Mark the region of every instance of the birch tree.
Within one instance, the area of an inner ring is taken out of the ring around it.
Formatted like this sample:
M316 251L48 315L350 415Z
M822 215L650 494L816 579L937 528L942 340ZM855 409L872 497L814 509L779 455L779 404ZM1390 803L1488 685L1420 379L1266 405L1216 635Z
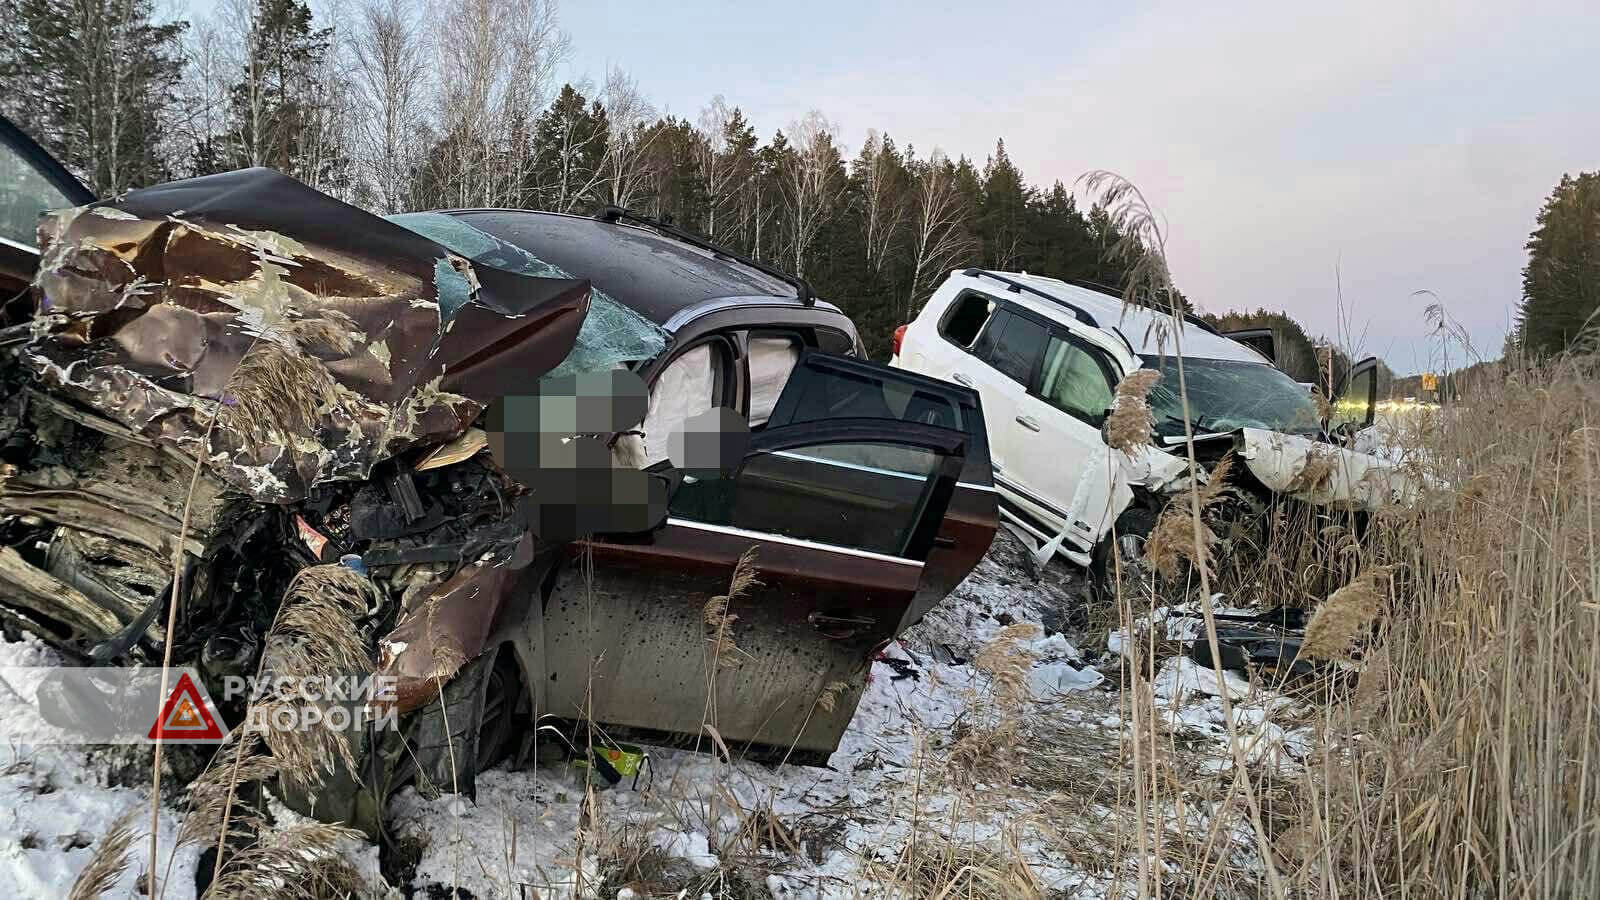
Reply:
M442 0L437 21L439 87L436 110L443 139L430 158L430 177L439 205L470 206L523 205L530 189L532 130L537 112L547 100L551 75L566 49L566 39L558 25L555 0Z
M349 49L354 65L355 89L360 106L359 153L363 191L382 212L391 213L409 209L411 196L411 174L419 158L418 137L423 128L422 109L426 70L426 46L417 24L420 12L413 0L367 0L360 9Z
M860 190L862 243L868 274L874 280L882 280L884 267L892 252L904 222L904 169L891 141L872 129L868 135L857 161L855 174Z
M640 92L636 81L620 68L614 66L608 73L603 97L608 130L602 164L606 193L606 202L627 209L637 207L650 192L651 182L648 166L650 145L660 132L647 126L656 112Z
M791 149L780 176L790 232L790 258L794 273L803 277L812 246L822 227L834 214L844 185L840 155L835 143L834 128L820 111L813 110L791 127Z
M915 165L910 228L912 275L905 301L904 321L910 321L916 299L929 293L946 271L977 249L977 243L964 226L970 214L956 183L955 168L948 158L936 150L927 161Z
M181 74L180 41L184 23L157 23L150 0L0 0L0 99L0 108L100 194L112 194L160 180L171 171L161 147L175 108L175 93Z
M604 108L598 103L591 104L581 91L569 84L564 86L550 107L539 118L535 128L535 176L537 180L539 201L546 209L566 213L595 202L597 190L604 179L608 127Z
M178 91L178 112L171 137L169 157L174 160L174 167L190 177L225 171L229 166L227 144L230 116L229 108L231 83L237 71L238 51L229 45L227 35L213 20L203 19L193 22L183 46L184 68Z

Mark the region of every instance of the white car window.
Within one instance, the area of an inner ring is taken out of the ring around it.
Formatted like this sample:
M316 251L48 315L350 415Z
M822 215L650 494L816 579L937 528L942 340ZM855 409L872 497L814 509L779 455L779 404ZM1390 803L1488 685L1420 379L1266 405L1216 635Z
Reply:
M762 425L767 421L799 358L800 348L798 341L789 337L754 337L748 341L748 359L750 400L748 421L751 427Z
M940 323L939 330L946 339L965 349L971 348L989 320L996 306L995 302L980 294L970 292L957 297Z
M37 245L36 228L41 212L75 205L11 146L0 145L0 237L19 245L31 248Z
M710 410L715 403L715 347L708 343L693 348L680 355L660 374L651 391L646 418L643 424L646 466L668 459L668 439L689 417Z
M1045 356L1040 393L1047 402L1081 419L1098 424L1113 400L1113 389L1104 370L1089 350L1082 348L1059 336L1052 334Z

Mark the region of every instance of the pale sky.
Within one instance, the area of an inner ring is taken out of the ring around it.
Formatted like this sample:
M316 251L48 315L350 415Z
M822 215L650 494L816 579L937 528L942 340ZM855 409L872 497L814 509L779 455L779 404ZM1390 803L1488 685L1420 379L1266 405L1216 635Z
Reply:
M601 81L610 64L626 67L660 111L694 119L715 93L744 109L764 139L814 107L836 123L849 154L874 127L925 153L935 147L982 162L999 136L1030 182L1044 186L1101 167L1134 179L1170 223L1169 257L1179 286L1201 309L1283 308L1309 327L1386 358L1399 373L1423 370L1437 352L1412 291L1434 290L1487 356L1495 357L1519 296L1525 243L1540 204L1563 172L1600 169L1600 10L1597 0L1539 3L1366 0L1348 3L1024 3L1000 0L954 4L828 0L775 4L701 1L568 0L560 12L573 47L564 75ZM1342 281L1344 314L1337 312L1336 285Z

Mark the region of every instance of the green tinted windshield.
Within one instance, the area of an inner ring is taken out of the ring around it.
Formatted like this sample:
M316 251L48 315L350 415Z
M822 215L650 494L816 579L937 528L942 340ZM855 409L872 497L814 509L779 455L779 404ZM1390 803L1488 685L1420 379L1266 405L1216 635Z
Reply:
M1316 433L1320 426L1317 409L1308 389L1274 366L1255 362L1184 357L1184 373L1188 391L1190 416L1196 433L1225 432L1248 426L1283 432L1306 434ZM1162 372L1162 378L1147 397L1154 414L1156 432L1163 437L1184 434L1183 406L1180 399L1176 357L1144 356L1145 366Z

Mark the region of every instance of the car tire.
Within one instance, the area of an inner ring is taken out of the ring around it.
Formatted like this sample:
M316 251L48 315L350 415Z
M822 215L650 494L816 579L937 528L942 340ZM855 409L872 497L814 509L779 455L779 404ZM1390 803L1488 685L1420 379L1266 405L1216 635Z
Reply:
M413 781L424 781L442 792L458 792L475 799L476 776L504 758L511 748L520 681L515 660L509 653L487 652L467 664L443 687L443 705L439 699L416 711L402 729L411 752L403 754L392 785L397 786Z
M1113 530L1095 546L1091 558L1090 575L1091 589L1098 604L1115 604L1119 595L1119 573L1121 593L1126 594L1148 582L1149 572L1143 561L1143 547L1156 525L1158 513L1154 506L1141 502L1137 496L1134 503L1121 513L1115 522ZM1118 550L1121 556L1119 572L1117 554Z
M374 731L369 728L352 736L352 750L359 770L354 773L340 763L311 794L279 785L278 794L291 809L326 822L344 822L377 840L384 832L384 816L388 798L404 786L421 782L445 794L456 790L476 800L476 776L504 758L510 750L516 733L515 713L523 686L513 654L490 651L467 663L443 688L444 706L437 700L401 719L399 730Z

